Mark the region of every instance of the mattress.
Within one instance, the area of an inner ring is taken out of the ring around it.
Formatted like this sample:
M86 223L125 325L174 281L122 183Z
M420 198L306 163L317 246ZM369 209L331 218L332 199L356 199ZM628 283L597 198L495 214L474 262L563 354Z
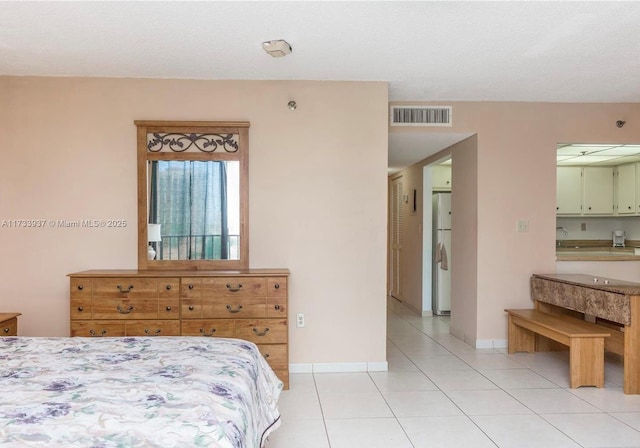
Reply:
M235 447L256 448L264 446L267 436L281 424L277 403L283 384L275 375L254 344L237 339L191 337L59 338L14 338L0 338L0 443L10 446L119 447Z

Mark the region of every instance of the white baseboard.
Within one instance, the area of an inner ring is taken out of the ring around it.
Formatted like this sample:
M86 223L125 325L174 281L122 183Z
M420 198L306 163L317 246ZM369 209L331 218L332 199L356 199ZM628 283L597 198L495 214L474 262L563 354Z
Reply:
M384 362L365 362L343 363L298 363L289 365L289 373L342 373L365 372L375 372L388 371L388 364L385 360Z
M464 342L477 349L502 349L507 348L507 339L477 339L469 337L463 332L453 327L450 327L450 334L451 334Z
M507 340L503 339L479 339L475 341L475 348L480 349L500 349L507 348Z

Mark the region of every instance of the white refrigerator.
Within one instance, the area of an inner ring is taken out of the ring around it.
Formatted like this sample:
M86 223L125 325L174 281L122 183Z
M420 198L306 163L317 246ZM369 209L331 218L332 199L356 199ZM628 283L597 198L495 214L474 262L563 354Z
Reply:
M432 296L432 303L434 315L449 315L451 308L451 273L451 193L437 193L433 195L433 245L433 255L432 262L433 270L432 283L433 287Z

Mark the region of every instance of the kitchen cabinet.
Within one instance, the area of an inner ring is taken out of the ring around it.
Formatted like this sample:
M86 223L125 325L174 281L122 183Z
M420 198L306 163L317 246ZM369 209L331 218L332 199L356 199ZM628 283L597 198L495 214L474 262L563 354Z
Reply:
M450 191L452 187L452 177L451 173L452 171L450 165L437 165L432 167L432 190L441 190Z
M614 210L614 186L614 167L594 166L583 167L583 215L612 215Z
M637 177L636 172L636 164L629 164L616 167L616 210L618 215L635 214L638 208L636 202L636 181Z
M556 211L558 215L578 215L582 213L582 167L573 167L561 166L557 168L557 207Z

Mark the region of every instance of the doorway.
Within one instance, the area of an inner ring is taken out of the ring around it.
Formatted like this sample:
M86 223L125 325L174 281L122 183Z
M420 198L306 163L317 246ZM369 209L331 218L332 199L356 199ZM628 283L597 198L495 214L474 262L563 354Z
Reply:
M391 180L391 199L390 240L391 251L390 249L390 295L397 300L402 301L402 259L403 227L403 201L404 197L403 186L403 177L400 176Z

